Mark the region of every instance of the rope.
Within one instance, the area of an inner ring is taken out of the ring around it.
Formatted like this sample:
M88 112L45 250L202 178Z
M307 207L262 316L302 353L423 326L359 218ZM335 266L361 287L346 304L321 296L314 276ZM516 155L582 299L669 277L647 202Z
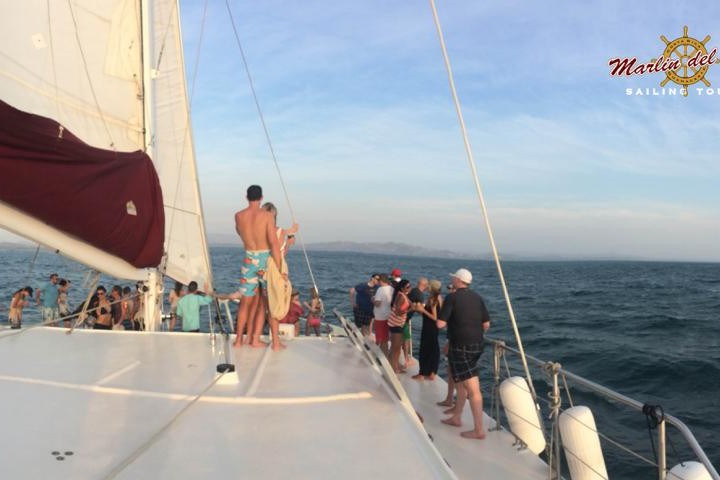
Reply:
M434 0L430 0L432 11L448 76L449 84L458 117L468 161L473 177L487 231L508 311L524 370L533 399L537 398L530 373L522 342L516 321L514 312L496 246L482 190L475 165L460 104L455 87L453 75L437 11Z
M280 182L290 214L293 223L297 223L294 212L279 165L267 126L259 102L244 51L238 33L230 5L228 0L225 1L236 41L246 73L252 94L259 116L266 139ZM302 235L299 230L296 234L302 249L312 283L314 288L319 292L315 278L310 263L305 244Z
M117 477L126 467L130 465L160 439L163 434L172 427L179 417L183 414L191 407L215 385L225 373L221 373L214 378L211 382L184 407L153 435L147 441L142 444L115 467L104 477L107 479L112 479Z
M28 285L29 280L35 265L39 252L41 246L38 242L32 261L31 261L26 274L25 280L22 285Z
M94 276L90 279L89 275L91 275L93 271L89 270L85 280L85 285L93 288L88 288L88 294L83 304L83 308L78 316L77 320L71 327L67 334L72 334L74 330L80 323L84 321L89 303L96 288L99 281L100 276L100 272L96 271Z

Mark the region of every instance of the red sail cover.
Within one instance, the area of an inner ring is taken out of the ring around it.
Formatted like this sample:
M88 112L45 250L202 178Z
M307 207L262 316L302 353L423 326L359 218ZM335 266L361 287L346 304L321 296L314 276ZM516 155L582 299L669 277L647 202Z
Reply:
M164 234L164 214L161 187L151 159L142 151L123 153L100 149L88 145L50 119L19 111L0 100L0 200L62 231L77 237L102 250L113 254L140 268L159 266L163 252Z

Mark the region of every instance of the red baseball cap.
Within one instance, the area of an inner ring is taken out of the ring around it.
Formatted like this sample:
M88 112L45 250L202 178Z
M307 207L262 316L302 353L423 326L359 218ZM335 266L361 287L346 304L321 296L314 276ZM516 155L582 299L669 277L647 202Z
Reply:
M401 277L402 275L402 273L400 269L396 268L392 270L391 275L393 277Z

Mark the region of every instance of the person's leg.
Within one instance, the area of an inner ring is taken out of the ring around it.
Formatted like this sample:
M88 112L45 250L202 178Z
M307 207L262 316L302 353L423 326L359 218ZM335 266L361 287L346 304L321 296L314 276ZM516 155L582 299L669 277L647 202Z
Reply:
M266 321L267 303L267 298L264 288L259 288L256 297L258 298L257 303L256 310L254 313L253 329L248 328L248 332L250 337L249 344L253 347L265 347L267 344L261 341L262 332Z
M396 373L401 373L405 370L400 368L400 356L402 348L403 340L403 336L402 332L398 333L392 332L391 335L391 365Z
M463 382L464 390L466 391L469 400L474 422L474 429L463 432L460 435L466 438L482 439L486 437L483 428L482 394L480 390L479 379L476 375L468 379Z
M271 336L271 348L275 351L286 348L286 346L280 342L279 331L279 320L274 318L270 316L269 320Z
M236 339L232 346L239 347L243 344L243 334L251 311L254 312L256 306L257 296L243 296L241 298L237 313L236 332Z
M453 426L461 427L461 423L462 411L463 411L465 402L467 398L467 393L463 382L456 383L457 393L457 397L456 402L454 407L443 412L452 415L447 419L442 420L442 423Z

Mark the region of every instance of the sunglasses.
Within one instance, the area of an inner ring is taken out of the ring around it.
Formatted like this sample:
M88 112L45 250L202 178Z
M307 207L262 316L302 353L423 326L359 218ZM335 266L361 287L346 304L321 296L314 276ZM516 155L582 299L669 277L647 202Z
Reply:
M97 292L98 297L99 296L101 296L105 295L105 292Z

